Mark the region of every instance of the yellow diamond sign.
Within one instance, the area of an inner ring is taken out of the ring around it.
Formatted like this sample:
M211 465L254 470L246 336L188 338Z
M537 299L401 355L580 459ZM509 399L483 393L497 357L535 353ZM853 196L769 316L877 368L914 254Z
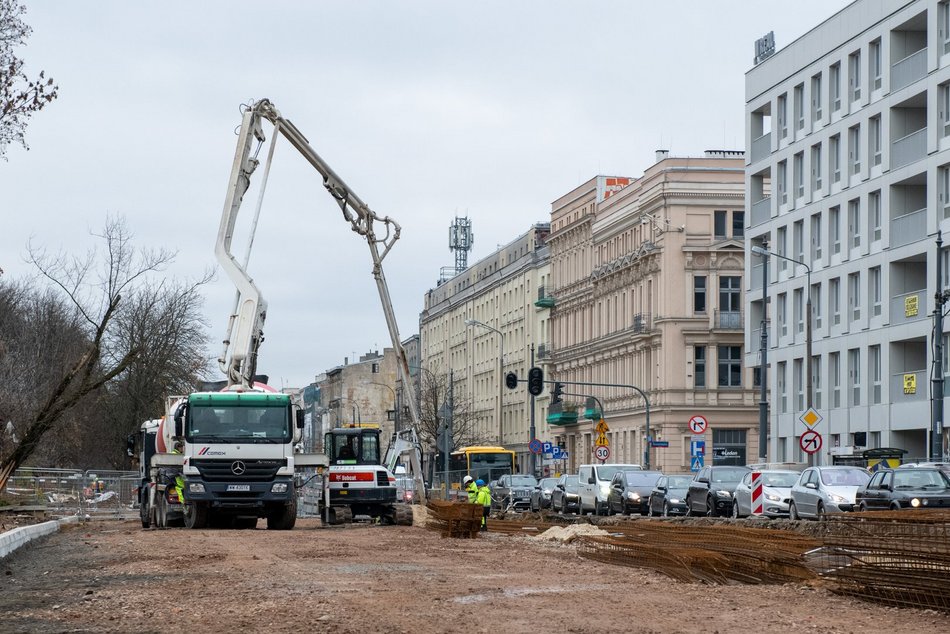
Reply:
M599 434L604 434L609 431L609 427L602 418L596 426L595 431Z
M805 413L800 416L800 420L810 429L823 420L823 417L813 408L809 408Z

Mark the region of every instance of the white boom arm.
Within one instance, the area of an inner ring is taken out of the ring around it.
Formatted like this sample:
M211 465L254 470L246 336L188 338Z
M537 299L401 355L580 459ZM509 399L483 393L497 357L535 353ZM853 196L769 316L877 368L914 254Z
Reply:
M306 138L290 120L284 118L269 100L263 99L253 103L244 110L216 251L217 257L239 290L236 308L230 320L224 353L219 361L229 378L229 382L250 384L253 380L258 348L263 338L262 328L266 314L266 305L253 281L230 253L231 238L242 198L250 183L250 178L258 164L257 155L265 139L261 122L265 119L274 126L273 136L282 135L322 177L324 186L339 205L352 230L365 238L373 261L372 271L398 363L399 376L410 397L408 401L413 429L417 429L420 417L406 354L401 342L388 288L381 263L399 237L401 229L398 223L390 217L377 215L346 184L313 149ZM414 473L418 501L425 502L423 472L416 452L411 452L411 463ZM379 238L375 232L377 221L385 227L385 235ZM273 138L264 182L273 153Z

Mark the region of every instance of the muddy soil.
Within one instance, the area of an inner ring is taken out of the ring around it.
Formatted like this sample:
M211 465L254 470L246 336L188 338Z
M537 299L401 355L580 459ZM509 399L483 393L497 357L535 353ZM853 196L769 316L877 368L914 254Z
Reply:
M424 528L359 525L323 529L318 520L300 520L294 531L240 530L143 530L133 521L101 521L66 527L0 561L0 632L168 632L172 631L365 632L608 632L854 632L876 631L925 633L950 631L950 616L941 613L884 607L834 595L814 586L713 586L678 583L651 571L603 564L579 558L574 545L490 533L476 540L445 539Z

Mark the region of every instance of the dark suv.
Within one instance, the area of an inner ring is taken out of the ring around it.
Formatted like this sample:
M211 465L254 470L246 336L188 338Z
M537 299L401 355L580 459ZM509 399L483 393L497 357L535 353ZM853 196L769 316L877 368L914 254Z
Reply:
M502 475L496 482L492 490L492 497L493 507L505 510L512 508L519 510L529 510L531 496L539 482L533 476L517 474Z
M690 484L686 497L687 515L706 515L714 517L720 514L724 515L731 510L735 491L740 481L751 470L743 466L705 466L698 472Z

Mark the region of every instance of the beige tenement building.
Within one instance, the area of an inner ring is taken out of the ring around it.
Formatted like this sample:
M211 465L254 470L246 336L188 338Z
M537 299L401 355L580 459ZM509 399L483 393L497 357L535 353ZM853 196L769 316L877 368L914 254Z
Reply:
M650 466L667 472L690 471L692 439L705 441L705 464L744 464L758 456L757 403L753 372L743 366L744 211L743 152L708 151L701 158L677 158L658 151L657 162L639 178L597 176L553 202L550 244L554 301L550 325L553 350L551 378L568 381L635 385L647 393L651 402L650 436L670 446L650 449ZM596 395L604 405L610 452L609 462L646 463L646 419L644 401L632 388L565 386L565 393ZM567 411L552 432L569 453L568 470L574 472L579 464L594 461L595 425L584 417L584 397L567 396L564 404L581 406L576 423ZM704 434L693 434L687 424L693 416L703 416L709 424Z

